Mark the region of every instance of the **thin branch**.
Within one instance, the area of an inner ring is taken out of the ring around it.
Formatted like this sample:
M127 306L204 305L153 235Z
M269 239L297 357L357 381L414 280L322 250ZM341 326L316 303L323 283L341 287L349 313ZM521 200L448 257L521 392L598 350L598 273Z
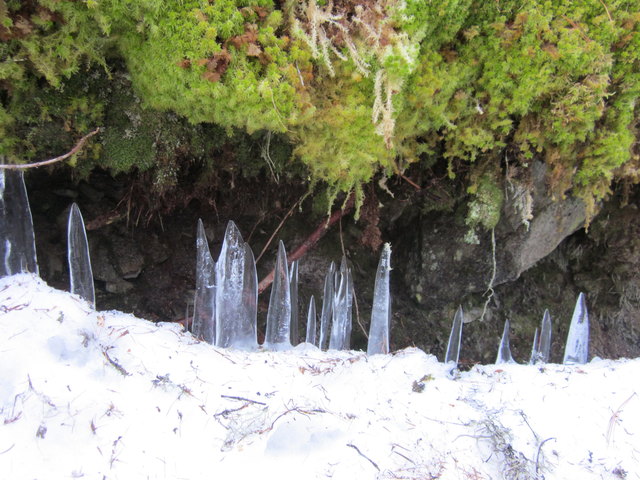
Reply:
M356 316L356 320L364 335L367 340L369 339L369 336L367 331L360 319L358 303L357 298L355 291L355 289L352 284L352 294L355 308Z
M342 208L333 212L328 221L324 221L316 229L288 258L288 262L289 264L300 258L318 242L324 235L330 227L338 221L352 209L355 203L355 195L352 194ZM274 275L274 270L272 270L266 277L261 280L258 286L258 293L262 293L270 286L273 281Z
M419 191L423 189L419 186L419 185L403 174L399 173L400 177L412 186L417 190Z
M100 127L80 139L76 145L74 146L72 150L65 154L54 158L34 163L14 165L12 164L0 164L0 169L16 170L20 170L39 167L49 165L66 159L75 154L80 150L81 150L87 140L101 131Z
M556 438L554 437L549 437L541 442L538 446L536 457L536 467L535 469L536 475L539 471L539 459L542 447L545 443L551 440L556 440Z
M360 455L367 460L379 471L380 471L380 469L376 463L368 457L362 453L358 447L356 445L348 443L347 446L352 448L356 450L359 455Z
M282 227L287 219L289 218L295 209L307 195L305 194L297 201L294 204L285 215L279 224L270 237L255 261L257 264L266 251L270 245L274 238Z
M244 397L225 395L221 395L221 398L223 398L241 401L253 403L253 404L266 405L266 403L249 399Z

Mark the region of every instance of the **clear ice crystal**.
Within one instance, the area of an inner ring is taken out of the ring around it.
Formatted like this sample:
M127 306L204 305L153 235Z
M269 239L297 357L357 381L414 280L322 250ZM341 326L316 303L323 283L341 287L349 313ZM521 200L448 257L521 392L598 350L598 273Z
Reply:
M586 299L584 293L580 293L577 300L573 314L566 343L563 364L583 364L587 363L588 357L589 328L588 310L587 312Z
M290 335L291 311L291 300L289 284L289 277L286 253L284 245L280 240L274 273L274 280L272 286L267 316L267 320L265 340L264 346L271 350L286 350L291 348Z
M27 272L39 274L36 253L32 217L22 170L21 171L0 169L0 260L2 264L0 268L0 276L5 276Z
M67 256L70 275L70 290L72 294L76 294L88 302L95 308L95 293L91 262L85 226L81 212L77 204L73 203L70 209L67 226Z
M323 298L321 314L320 331L318 348L325 350L328 348L329 339L330 325L333 314L333 307L335 288L335 282L336 266L334 262L331 262L325 279L323 293Z
M389 353L389 336L391 313L390 282L390 269L391 249L390 244L386 243L383 247L376 273L374 288L374 292L370 326L367 350L368 355Z
M333 311L333 317L329 342L329 349L334 350L348 350L350 347L350 342L352 319L353 287L351 272L347 265L346 257L343 256L339 272L336 280L337 290L334 294Z
M452 363L457 366L459 359L460 348L462 335L463 322L464 316L462 307L460 305L455 314L453 321L445 357L445 363Z
M534 337L534 342L530 364L543 363L548 363L550 355L552 327L550 314L548 310L545 310L540 329L537 329Z
M290 291L291 313L290 331L291 337L291 344L294 346L299 343L299 308L298 303L299 265L299 261L295 260L291 264L289 272L289 285Z
M549 362L551 346L552 334L552 324L550 314L548 310L545 310L541 326L540 333L538 348L538 353L539 361L545 363Z
M220 347L231 347L246 350L253 350L257 348L257 338L256 319L253 315L257 304L257 275L253 255L250 249L243 241L240 232L234 222L229 221L216 267L215 319L216 345Z
M311 296L308 309L306 331L306 337L305 342L316 346L316 309L315 298L312 294Z
M257 270L253 252L248 243L244 242L244 273L241 305L243 310L243 317L244 321L243 326L243 338L246 338L247 349L253 349L257 348L257 322L258 300L258 285Z
M192 330L193 335L211 344L215 344L215 300L216 293L215 280L215 263L211 255L203 223L199 218L197 225L196 248L196 289L194 303Z
M539 354L538 350L539 344L539 330L537 327L535 330L533 343L532 348L531 355L529 363L532 365L536 364L538 360Z
M505 323L505 324L495 364L515 363L512 357L510 349L509 340L509 334L510 324L508 320Z

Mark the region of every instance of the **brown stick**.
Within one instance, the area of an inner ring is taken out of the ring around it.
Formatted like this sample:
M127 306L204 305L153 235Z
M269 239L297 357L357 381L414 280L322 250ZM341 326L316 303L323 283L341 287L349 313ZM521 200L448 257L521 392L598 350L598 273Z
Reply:
M76 145L74 146L72 150L65 154L54 158L38 162L26 164L0 164L0 169L18 170L23 169L35 168L55 163L64 160L78 152L83 146L86 141L91 137L100 132L100 128L96 128L95 130L80 139Z
M258 263L270 245L272 241L284 224L287 219L293 212L296 207L297 207L304 197L302 197L298 200L294 204L286 214L281 221L270 237L267 242L258 256L255 260L256 264Z
M328 221L323 221L321 225L317 227L315 231L288 257L288 264L300 258L320 240L331 226L337 222L353 208L355 201L355 195L352 194L342 208L333 212ZM263 292L272 284L274 277L274 270L272 270L266 277L261 280L258 286L258 294Z

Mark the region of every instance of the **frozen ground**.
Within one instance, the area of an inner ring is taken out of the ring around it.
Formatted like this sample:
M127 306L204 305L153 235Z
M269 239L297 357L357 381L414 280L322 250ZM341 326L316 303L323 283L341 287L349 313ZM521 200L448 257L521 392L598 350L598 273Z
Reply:
M5 479L258 479L548 479L640 479L640 360L595 360L584 366L485 365L451 378L446 367L432 356L415 349L368 357L361 352L325 352L302 346L293 351L248 353L219 349L197 341L174 324L156 324L117 312L96 312L78 298L51 288L28 274L0 279L0 478Z

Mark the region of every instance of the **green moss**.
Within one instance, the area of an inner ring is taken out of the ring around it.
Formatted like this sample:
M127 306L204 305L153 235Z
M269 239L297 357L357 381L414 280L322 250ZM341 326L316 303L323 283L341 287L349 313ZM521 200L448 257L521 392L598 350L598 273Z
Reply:
M251 0L107 0L80 2L36 1L7 3L0 15L0 34L7 40L0 44L0 152L18 162L69 147L80 135L99 125L105 127L101 148L87 151L80 168L106 167L114 171L153 170L160 190L173 183L179 170L198 160L214 168L227 168L210 160L223 144L231 147L243 173L250 176L263 169L272 169L271 177L304 171L313 185L324 181L331 195L356 190L381 170L390 176L398 166L433 164L436 155L449 161L450 175L465 181L472 192L468 223L472 229L495 226L501 200L492 185L499 185L502 151L507 147L516 153L516 163L538 158L546 162L556 197L569 193L582 197L592 208L608 194L611 182L624 177L637 144L638 100L640 93L640 8L636 0L516 1L484 2L468 0L380 2L378 10L356 8L359 2L335 2ZM122 87L119 74L91 79L96 65L116 64L122 58L132 86ZM323 11L333 5L341 28L321 19L308 17L310 4ZM272 165L262 156L266 135L280 140L270 145ZM41 141L57 128L62 132L58 141ZM19 17L28 21L19 32L14 21ZM211 127L218 133L207 139L201 133Z
M504 198L504 194L500 182L495 173L485 173L475 182L469 188L468 193L472 194L472 199L469 203L466 224L470 227L465 239L468 243L477 243L477 229L482 228L489 230L494 229L500 218Z

